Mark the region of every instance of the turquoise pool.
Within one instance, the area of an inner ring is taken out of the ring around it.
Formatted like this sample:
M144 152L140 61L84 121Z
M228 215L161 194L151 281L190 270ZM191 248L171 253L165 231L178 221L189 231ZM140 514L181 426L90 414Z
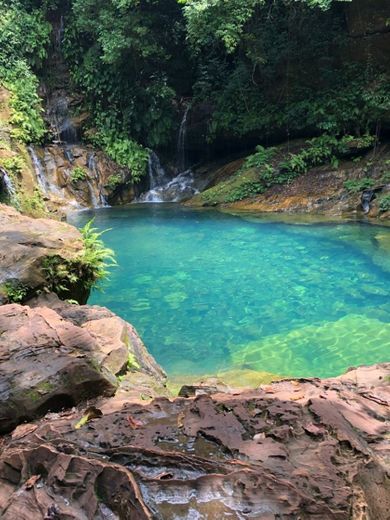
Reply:
M214 374L226 370L260 370L282 375L327 377L342 373L347 367L390 360L390 229L358 223L322 224L303 225L260 217L235 216L211 210L194 210L172 205L134 205L126 208L111 208L73 215L70 220L79 227L93 216L97 228L111 230L104 235L105 243L116 251L118 267L112 269L110 279L105 285L104 292L94 291L88 303L106 306L135 326L150 351L170 375Z

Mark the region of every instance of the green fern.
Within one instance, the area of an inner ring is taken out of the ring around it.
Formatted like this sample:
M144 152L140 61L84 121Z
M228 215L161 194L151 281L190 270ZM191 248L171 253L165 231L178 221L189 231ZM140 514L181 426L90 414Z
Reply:
M117 265L114 251L106 247L101 237L106 232L110 230L99 231L97 228L92 227L94 220L92 218L81 230L84 246L84 250L82 254L81 261L85 268L89 273L88 284L91 288L99 282L107 278L109 273L108 270L109 268Z

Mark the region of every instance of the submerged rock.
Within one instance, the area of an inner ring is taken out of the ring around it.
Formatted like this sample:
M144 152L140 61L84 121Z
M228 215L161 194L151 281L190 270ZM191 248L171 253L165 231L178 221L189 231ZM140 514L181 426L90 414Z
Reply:
M4 440L0 461L0 516L5 519L30 519L53 518L186 519L194 518L269 519L285 518L340 519L369 518L379 520L387 520L390 504L387 475L390 459L388 432L390 394L390 364L353 370L341 377L321 381L317 379L286 380L244 392L234 391L200 395L194 398L157 399L148 405L130 402L116 406L116 398L105 400L100 407L103 415L75 429L85 412L81 411L48 417L35 424L26 425Z
M109 396L114 394L118 386L117 376L131 370L152 376L156 382L163 382L165 375L148 353L134 329L128 324L104 308L72 305L59 301L55 296L45 300L45 304L53 307L41 306L30 307L15 304L0 306L0 432L9 431L19 423L44 415L47 411L58 411L64 408L69 408L82 401L101 395Z

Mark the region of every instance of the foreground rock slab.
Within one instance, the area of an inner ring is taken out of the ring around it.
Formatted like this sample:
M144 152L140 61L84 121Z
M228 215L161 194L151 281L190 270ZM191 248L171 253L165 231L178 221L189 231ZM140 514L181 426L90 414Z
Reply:
M85 411L51 415L34 424L21 425L10 437L3 438L3 449L0 458L0 517L5 520L72 519L246 519L355 519L388 520L390 508L389 468L390 454L389 438L390 364L354 370L339 378L320 381L316 379L285 380L253 390L203 394L191 398L157 399L148 404L129 402L117 407L116 398L102 401L101 416L75 428Z
M53 307L39 306L41 302L36 300L34 308L16 304L0 306L0 432L9 431L19 423L41 416L50 411L58 411L97 396L110 396L114 394L118 386L117 376L133 369L142 375L153 377L156 382L164 380L165 375L148 353L136 332L131 326L105 308L73 305L62 302L54 296L43 298L45 304Z

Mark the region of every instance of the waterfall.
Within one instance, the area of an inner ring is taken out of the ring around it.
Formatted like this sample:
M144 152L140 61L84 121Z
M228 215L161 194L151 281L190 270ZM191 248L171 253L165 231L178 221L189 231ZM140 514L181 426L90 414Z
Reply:
M150 189L158 188L166 184L170 180L162 166L159 158L155 152L151 151L149 156L148 165L148 173L150 185Z
M180 173L186 171L186 144L187 126L187 122L188 114L190 110L190 105L188 105L183 115L179 130L177 145L177 172Z
M90 196L90 201L93 208L95 208L99 207L99 203L92 185L90 180L88 178L86 181L88 188Z
M90 153L87 157L87 166L91 173L92 172L97 185L98 193L99 200L97 200L96 196L90 181L88 181L88 186L91 196L91 202L95 208L98 207L110 207L105 196L103 193L102 188L101 179L99 170L94 153Z
M78 136L77 131L69 115L69 103L65 93L60 91L54 93L47 103L47 115L58 141L67 144L74 144L78 142Z
M74 156L71 148L70 147L66 147L65 149L64 147L64 156L67 161L72 164L74 161Z
M62 14L60 18L58 25L54 29L55 43L55 47L58 52L61 52L64 35L64 19Z
M11 201L15 201L16 199L16 190L13 182L6 170L0 167L0 172L2 175L2 181L6 191Z
M149 191L141 195L139 202L163 202L162 193L160 193L162 187L167 185L169 178L161 164L160 159L154 151L151 151L149 155L148 164Z
M28 149L33 165L38 185L43 193L47 194L51 193L61 198L65 198L63 194L59 188L55 183L51 182L47 174L46 175L46 170L36 152L35 148L31 144Z
M49 184L46 178L45 172L41 162L38 157L34 148L31 144L28 149L33 165L36 176L37 182L43 193L47 193L49 190Z
M168 202L179 202L183 200L188 199L195 195L198 191L195 184L195 179L193 173L190 168L186 168L186 149L187 127L187 122L190 106L188 105L183 115L179 130L177 145L177 159L176 170L177 174L173 179L168 175L162 166L156 153L152 151L150 152L148 164L149 190L141 195L137 202L147 202L151 203Z
M148 167L148 171L150 190L140 196L137 202L150 203L173 202L178 202L190 198L198 192L195 186L195 182L193 174L191 170L183 171L173 178L170 178L162 166L160 160L155 152L151 152L149 158Z

